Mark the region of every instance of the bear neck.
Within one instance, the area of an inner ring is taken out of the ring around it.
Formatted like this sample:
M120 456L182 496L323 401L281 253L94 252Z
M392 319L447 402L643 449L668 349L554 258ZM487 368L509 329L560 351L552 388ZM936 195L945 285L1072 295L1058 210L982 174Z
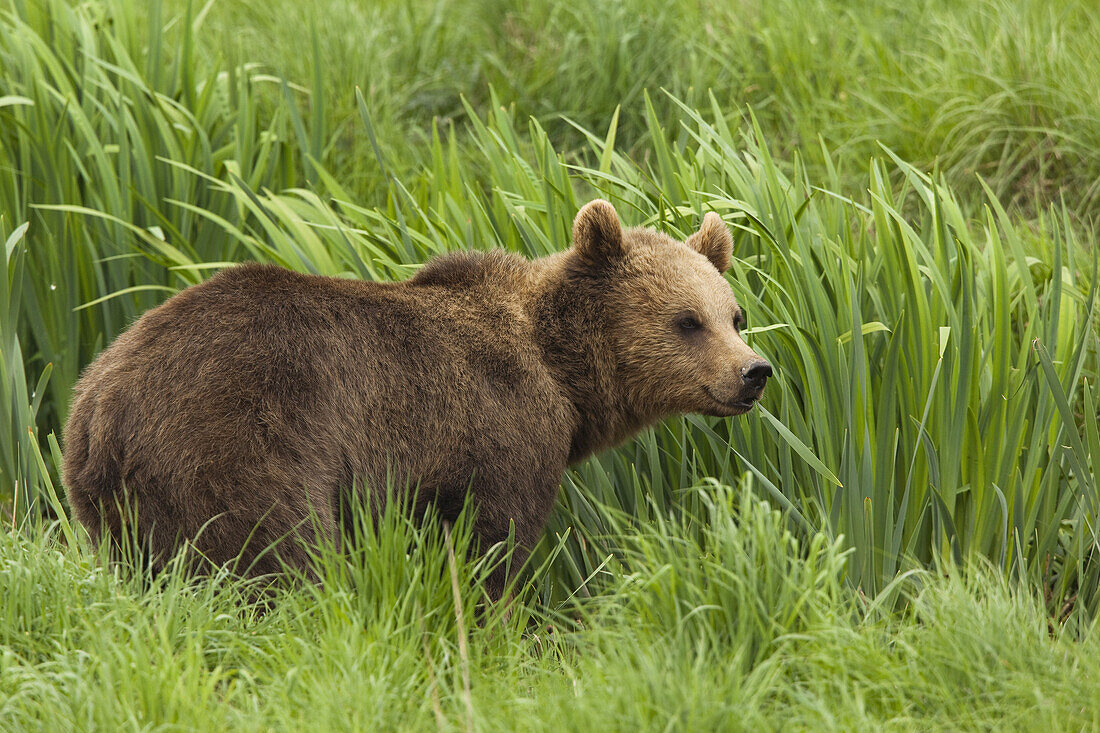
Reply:
M607 298L607 279L589 266L580 265L567 259L556 262L552 273L543 281L530 305L530 315L545 364L572 408L574 427L568 461L574 463L622 442L657 418L639 414L626 393L618 371L613 336L608 333Z

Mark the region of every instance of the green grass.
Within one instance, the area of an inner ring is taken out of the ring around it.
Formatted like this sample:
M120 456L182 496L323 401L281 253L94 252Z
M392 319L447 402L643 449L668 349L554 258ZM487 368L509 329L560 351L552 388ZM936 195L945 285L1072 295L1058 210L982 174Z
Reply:
M149 3L7 0L0 8L0 240L7 242L0 291L0 604L0 728L296 727L628 728L852 727L1096 727L1097 619L1100 607L1097 258L1093 223L1100 172L1100 104L1090 92L1100 27L1082 2L879 3L857 11L837 2L672 6L633 0L589 10L545 0L523 14L502 3ZM282 590L272 611L257 615L240 583L129 579L101 563L63 518L56 439L76 376L92 357L147 308L230 262L254 258L309 272L383 280L405 278L431 256L456 249L501 247L535 257L566 248L574 212L594 195L613 200L624 220L684 236L712 209L736 231L731 285L750 315L750 344L778 367L760 411L738 420L677 417L570 471L512 617L477 618L479 567L458 566L459 606L439 528L412 529L395 514L349 561L326 555L326 585Z
M1100 201L1100 103L1092 92L1100 38L1100 20L1087 0L979 0L975 2L880 0L858 4L833 0L670 4L653 0L627 0L594 4L547 0L522 6L501 0L424 0L412 3L365 3L331 0L310 4L276 0L270 3L214 3L202 16L197 39L203 53L232 62L253 61L310 89L310 107L324 109L324 142L311 147L357 196L377 195L381 182L359 128L353 86L361 86L375 116L378 136L405 181L418 175L433 119L463 131L463 96L484 111L491 87L524 118L534 116L545 126L559 149L578 153L585 141L566 120L588 129L604 129L615 106L621 106L619 141L625 151L646 156L648 133L643 93L663 88L694 108L707 107L711 91L719 101L718 115L734 126L751 106L777 152L786 159L797 149L819 174L829 165L817 145L823 139L841 170L846 190L861 190L868 158L881 154L879 141L921 169L938 165L954 190L980 195L976 173L988 178L999 198L1033 212L1034 203L1067 199L1074 214L1093 216ZM653 100L661 125L676 134L681 113L676 105L659 96ZM173 12L184 13L188 0L167 0ZM318 56L314 56L310 32L318 34Z
M859 727L1081 730L1100 724L1095 688L1100 675L1100 641L1094 632L1079 640L1052 632L1040 599L994 572L975 567L965 578L910 574L872 604L851 595L843 579L844 551L821 535L802 543L787 530L782 516L742 491L706 485L706 524L689 524L662 516L641 520L617 538L624 550L604 574L605 593L584 603L548 609L524 593L509 616L476 616L478 567L454 564L465 622L459 625L445 539L436 524L416 529L393 511L350 562L326 554L326 586L284 589L265 615L246 604L247 590L224 579L188 584L172 573L150 584L100 564L87 552L65 548L53 534L0 535L0 576L7 591L0 601L0 728L7 730L132 730L390 729L575 730L801 728L851 730ZM466 535L460 522L454 537L460 557ZM905 599L904 614L885 610L898 599Z

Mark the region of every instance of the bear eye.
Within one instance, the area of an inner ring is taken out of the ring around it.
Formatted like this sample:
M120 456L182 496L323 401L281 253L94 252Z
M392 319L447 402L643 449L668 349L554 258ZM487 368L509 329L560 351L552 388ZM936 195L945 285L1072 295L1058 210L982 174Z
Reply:
M702 325L696 317L692 315L683 315L678 318L676 324L679 330L686 333L698 331L702 328Z
M742 330L747 324L747 318L743 308L739 308L734 317L733 322L734 327L738 331Z

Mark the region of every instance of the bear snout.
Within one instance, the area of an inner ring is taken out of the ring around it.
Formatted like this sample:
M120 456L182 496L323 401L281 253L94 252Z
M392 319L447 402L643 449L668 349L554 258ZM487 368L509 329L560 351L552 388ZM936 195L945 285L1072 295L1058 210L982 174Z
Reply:
M768 379L773 373L772 367L769 362L763 360L759 360L745 367L741 371L742 382L749 388L757 392L762 391Z

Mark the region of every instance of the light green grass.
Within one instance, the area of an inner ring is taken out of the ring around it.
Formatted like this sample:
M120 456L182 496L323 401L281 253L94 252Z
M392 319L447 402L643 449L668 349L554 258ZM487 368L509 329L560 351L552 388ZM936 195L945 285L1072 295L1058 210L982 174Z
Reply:
M361 86L374 113L380 140L406 179L417 176L432 120L463 127L462 95L484 111L490 86L523 117L536 116L559 148L574 153L584 142L563 117L590 129L604 129L615 106L622 106L619 136L623 149L644 157L648 130L643 93L664 88L694 108L707 107L709 92L716 94L720 115L734 125L751 105L767 136L784 159L798 149L818 173L827 165L817 146L820 137L833 152L849 190L862 189L867 159L880 154L879 141L922 169L937 163L954 189L980 195L976 173L989 179L999 197L1033 212L1034 202L1056 202L1065 195L1072 212L1093 216L1100 201L1100 102L1092 92L1100 59L1100 20L1089 0L979 0L974 2L883 0L855 3L838 0L791 0L679 3L640 0L594 3L549 0L521 5L504 0L421 0L413 3L275 0L271 3L215 2L202 17L198 39L202 53L231 61L254 61L311 89L310 104L324 100L324 159L357 196L377 194L380 180L369 164L372 152L358 129L353 86ZM654 99L661 125L676 133L681 111L666 99ZM168 0L170 11L184 13L188 0ZM310 32L316 29L320 66L315 64Z
M102 566L88 552L64 548L53 533L0 537L0 618L0 730L357 730L380 729L579 730L737 730L784 727L849 730L866 727L1079 730L1100 726L1100 648L1094 632L1077 641L1050 632L1045 608L1033 593L1006 585L1002 575L977 568L965 579L910 574L880 599L907 598L907 610L900 615L851 595L843 580L844 552L821 535L801 543L787 531L782 516L742 492L714 485L699 487L708 509L697 521L652 517L615 536L624 549L604 573L605 594L585 603L548 609L522 594L510 617L475 617L477 568L456 564L465 623L459 626L444 538L436 525L416 530L394 512L349 565L328 554L326 586L284 590L266 615L242 605L242 588L225 580L190 585L169 574L150 587ZM460 524L456 538L460 557L465 535Z
M0 241L7 242L0 298L0 588L0 727L147 727L436 726L433 689L447 726L489 728L854 726L1075 728L1097 726L1096 618L1100 608L1098 337L1094 216L1099 103L1088 93L1100 29L1080 2L879 3L859 11L838 2L671 6L634 0L585 10L546 0L525 13L473 2L212 4L92 2L8 0L0 10ZM57 432L79 369L145 309L230 262L253 258L311 272L385 280L405 278L431 256L454 249L502 247L534 257L566 248L576 208L597 194L613 201L624 220L684 236L712 209L736 231L732 287L750 315L750 343L778 367L760 411L735 421L678 417L571 471L514 617L473 623L478 568L459 567L468 649L462 653L448 566L439 531L391 523L349 566L329 557L326 586L289 591L266 616L239 609L240 587L224 581L192 587L171 576L151 590L102 568L63 521L44 533L40 515L60 516Z

